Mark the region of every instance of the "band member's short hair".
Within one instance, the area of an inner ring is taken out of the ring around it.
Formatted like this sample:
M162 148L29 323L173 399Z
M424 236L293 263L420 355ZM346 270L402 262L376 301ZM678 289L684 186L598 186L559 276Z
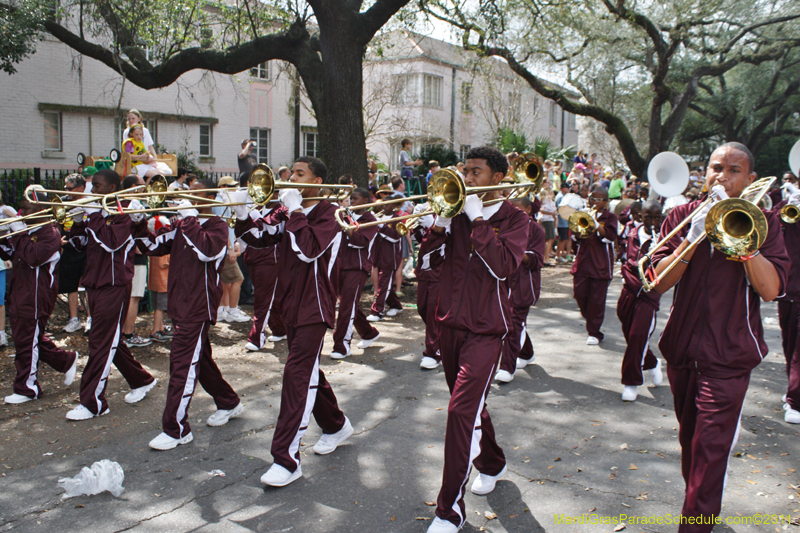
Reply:
M749 169L747 173L754 172L755 162L754 157L749 149L744 144L737 142L728 142L721 145L718 149L723 148L732 148L736 150L740 151L746 155L748 159L749 165Z
M369 190L364 188L356 188L351 192L351 196L356 195L361 198L369 200L371 196Z
M347 173L339 177L338 182L340 184L346 185L354 183L353 182L353 178L351 174Z
M320 177L325 182L328 172L326 165L320 159L310 156L302 156L295 161L297 162L306 163L311 171L316 177Z
M72 184L74 188L85 186L85 178L81 174L76 173L66 176L64 180L65 184Z
M206 179L198 179L197 182L203 185L203 189L210 189L215 188L213 181Z
M110 169L103 169L96 172L93 177L93 181L100 179L105 183L109 185L114 186L116 191L119 191L121 187L121 180L119 175L114 170Z
M489 146L483 146L470 149L466 156L466 159L483 159L487 161L487 164L493 173L501 172L504 176L508 170L508 158L499 150Z
M122 179L121 186L122 190L129 189L137 185L139 181L139 176L136 174L129 174Z

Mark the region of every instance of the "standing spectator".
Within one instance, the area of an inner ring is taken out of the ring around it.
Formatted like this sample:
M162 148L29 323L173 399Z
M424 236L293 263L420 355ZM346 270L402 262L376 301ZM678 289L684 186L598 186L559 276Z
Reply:
M566 176L563 169L563 162L560 160L554 163L553 171L554 175L554 190L559 189L560 191L562 184L566 180Z
M253 148L257 147L256 141L249 139L242 140L241 146L242 150L238 153L238 167L240 173L245 172L249 174L258 163L257 157L251 154Z
M370 157L370 150L366 148L367 161L368 179L370 182L374 180L377 175L378 171L378 167L376 161Z
M459 160L456 164L456 170L459 176L463 179L465 176L464 172L465 168L464 162Z
M11 268L11 261L0 260L0 347L8 346L7 336L5 330L5 300L6 278L6 269ZM0 219L16 217L17 213L12 207L5 205L0 192Z
M602 165L598 162L596 162L587 167L591 169L592 174L591 175L591 179L592 183L596 183L600 181L603 175L602 170Z
M572 244L570 239L568 221L557 214L557 237L558 241L557 245L556 260L559 263L567 262L570 258ZM560 207L561 202L564 196L570 192L570 187L567 183L562 182L560 191L555 199L556 208Z
M282 181L288 181L288 180L290 176L290 170L289 168L285 166L281 166L278 170L277 175L277 180ZM245 186L246 184L246 179L244 184ZM240 180L240 185L241 183L241 178Z
M587 161L584 153L583 150L578 150L577 154L573 159L573 161L575 165L579 164L586 165Z
M434 160L430 160L428 164L429 168L429 171L426 177L426 186L430 183L430 179L431 179L434 173L440 169L440 165L438 161Z
M141 254L137 247L133 256L134 272L130 297L130 303L127 310L127 314L122 329L122 340L129 347L142 347L152 344L152 339L142 337L135 333L135 323L137 318L139 307L139 302L144 295L147 283L147 257ZM143 177L132 174L123 178L122 185L123 190L140 185L144 184Z
M550 261L550 257L554 243L556 239L556 228L555 228L557 213L557 209L553 192L549 187L545 188L543 187L541 195L542 205L540 211L539 220L545 232L545 243L543 264L547 266L553 265Z
M609 200L619 200L625 187L625 173L621 170L617 170L614 178L610 183L608 188L608 192Z
M412 144L410 139L405 138L401 141L400 164L401 179L411 179L413 176L413 168L423 164L423 160L411 160L409 153Z
M71 333L79 330L83 327L78 316L79 300L79 286L86 264L86 249L78 249L64 237L74 223L70 220L66 222L61 229L62 233L62 247L61 258L59 262L59 294L68 294L69 321L64 328L64 332ZM66 177L64 183L64 190L70 193L69 201L75 201L84 197L78 193L85 191L85 179L79 174L71 174Z
M150 256L150 266L148 280L148 288L151 294L151 300L154 312L153 324L150 335L151 340L157 342L169 342L172 338L172 331L164 325L163 317L168 308L168 296L167 298L170 254L160 256ZM163 216L155 216L148 221L148 228L151 234L158 234L162 228L169 226L169 220Z
M188 169L179 166L177 173L177 177L175 181L169 185L168 190L189 190L189 186L186 182L188 174Z

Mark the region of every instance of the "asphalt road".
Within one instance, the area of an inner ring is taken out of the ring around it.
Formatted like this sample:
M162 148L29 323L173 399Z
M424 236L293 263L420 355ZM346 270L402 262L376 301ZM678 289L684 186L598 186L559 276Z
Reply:
M109 381L110 415L88 421L68 423L63 416L77 401L77 383L67 389L52 368L41 369L40 378L47 395L39 401L0 409L0 531L184 532L193 531L336 533L424 532L432 519L441 476L448 390L442 372L418 369L424 330L413 308L377 325L383 337L366 351L359 350L341 363L330 360L330 334L323 352L322 367L357 432L331 456L316 456L311 449L321 432L312 421L301 450L304 477L283 489L264 488L258 480L271 464L269 449L280 400L280 377L287 350L283 342L254 354L243 349L248 324L220 325L213 329L214 355L223 373L245 402L244 416L216 429L203 423L214 408L209 396L198 387L190 412L195 441L168 452L151 451L146 443L159 433L168 372L168 345L137 349L136 356L159 378L159 386L141 403L131 406L121 401L128 388L115 369ZM563 517L665 517L680 513L683 496L676 423L668 383L656 388L641 387L637 402L621 402L620 365L624 343L614 311L620 285L618 277L611 285L604 329L607 339L598 347L585 346L585 328L571 294L571 279L566 268L545 268L542 299L530 315L528 326L536 351L537 363L519 372L511 384L493 385L488 402L499 442L506 452L509 471L491 495L480 497L467 493L468 532L613 531L614 524L566 524ZM759 514L800 515L800 428L782 422L781 395L785 392L786 376L777 325L766 323L765 328L771 353L752 375L735 457L731 458L722 516L737 520ZM118 499L107 493L62 500L58 481L103 458L118 461L125 471L125 491ZM717 531L799 531L798 525L734 525L717 527ZM51 330L60 343L85 349L85 337L60 333L65 317L55 316ZM0 389L10 394L14 360L0 356ZM628 525L626 531L676 531L675 525ZM763 317L776 318L775 304L762 304ZM662 303L658 333L664 325L669 296ZM413 288L404 300L413 302ZM147 316L139 323L144 334Z

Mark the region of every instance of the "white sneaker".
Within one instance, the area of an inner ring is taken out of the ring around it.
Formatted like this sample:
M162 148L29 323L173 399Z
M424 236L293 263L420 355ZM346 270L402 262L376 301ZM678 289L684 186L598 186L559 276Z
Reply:
M315 453L321 455L332 453L336 448L350 436L353 434L353 428L348 418L345 416L345 422L342 428L337 432L333 434L323 434L313 448Z
M356 345L360 349L365 349L371 346L374 342L380 338L381 334L379 332L376 336L370 339L363 339ZM374 315L369 315L372 316Z
M451 522L440 518L438 516L434 518L431 524L427 530L427 533L455 533L462 528L455 525Z
M436 360L437 359L427 356L422 358L420 364L420 368L427 370L431 370L436 368L440 366L441 362Z
M663 374L661 368L661 361L657 359L657 365L653 369L649 369L648 371L650 375L652 384L655 386L660 386L663 381Z
M231 410L218 410L207 419L207 426L216 427L224 425L229 421L229 419L238 417L243 411L243 406L241 402Z
M278 487L282 487L302 477L302 472L301 467L298 463L297 469L293 472L288 471L287 469L277 464L273 464L270 468L260 479L261 483L272 486Z
M382 320L382 317L378 315L371 314L366 317L366 318L367 321L372 322L377 322Z
M522 369L529 365L534 363L535 359L535 355L529 359L525 359L517 358L516 363L516 368L518 369Z
M64 385L69 386L73 383L76 375L77 367L77 363L80 356L78 352L75 352L75 359L72 365L69 370L65 374Z
M345 350L347 351L345 353L337 352L332 352L330 356L332 360L333 359L336 360L340 360L345 358L350 355L349 350Z
M586 343L588 345L598 345L599 343L599 339L596 339L598 338L592 336L588 336Z
M784 418L785 422L793 424L800 424L800 411L795 410L791 408L788 408L785 413Z
M514 375L506 371L501 369L495 374L495 379L500 382L507 383L513 381Z
M12 352L10 353L6 353L7 357L11 358L15 358L16 354L17 353Z
M91 330L92 321L92 317L88 317L84 328L84 332L87 333Z
M491 493L494 489L498 479L507 472L507 466L504 466L500 473L494 476L492 476L480 473L473 483L470 491L477 495L485 495Z
M124 397L124 402L131 404L137 403L143 399L144 399L148 392L154 388L158 381L156 378L152 383L139 388L133 389Z
M79 318L75 317L71 317L63 329L65 332L70 333L75 332L81 329L82 325Z
M787 394L784 394L782 397L782 403L787 403Z
M11 395L4 398L4 402L7 404L20 404L35 400L32 398L15 393Z
M386 312L386 316L392 317L397 315L398 314L402 311L402 309L392 308L391 308Z
M110 412L109 408L102 412L98 415L95 415L87 408L81 404L77 407L73 409L66 414L66 418L69 420L76 421L87 420L95 417L96 416L104 416Z
M286 335L280 336L270 335L267 340L270 342L274 343L286 340L287 336Z
M250 342L247 342L247 343L245 346L246 349L250 351L259 351L260 349L259 347L254 344Z
M3 330L4 331L0 331L0 347L4 347L8 346L8 341L6 332Z
M217 313L217 323L222 322L230 322L228 313L227 313L223 307L219 307Z
M622 395L622 400L625 401L631 402L636 400L638 395L638 386L625 386Z
M193 440L193 436L191 432L182 438L174 438L163 432L149 442L149 447L154 449L163 451L175 448L179 445L188 443Z
M237 307L235 308L230 308L227 312L228 318L227 322L246 322L251 320L251 318L243 312Z

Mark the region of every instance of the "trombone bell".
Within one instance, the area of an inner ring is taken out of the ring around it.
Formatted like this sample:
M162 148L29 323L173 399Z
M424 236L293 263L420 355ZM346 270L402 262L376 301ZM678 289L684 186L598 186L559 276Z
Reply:
M780 214L780 218L784 223L791 224L797 223L800 218L800 208L791 204L787 204L781 209Z
M579 239L585 239L591 236L596 229L597 225L592 215L592 214L596 212L593 208L589 212L575 211L569 216L568 221L569 228Z
M761 209L751 202L740 198L730 198L716 204L710 209L706 218L706 232L709 242L717 249L724 253L733 257L741 257L751 255L757 251L763 244L766 238L768 227L766 218Z

